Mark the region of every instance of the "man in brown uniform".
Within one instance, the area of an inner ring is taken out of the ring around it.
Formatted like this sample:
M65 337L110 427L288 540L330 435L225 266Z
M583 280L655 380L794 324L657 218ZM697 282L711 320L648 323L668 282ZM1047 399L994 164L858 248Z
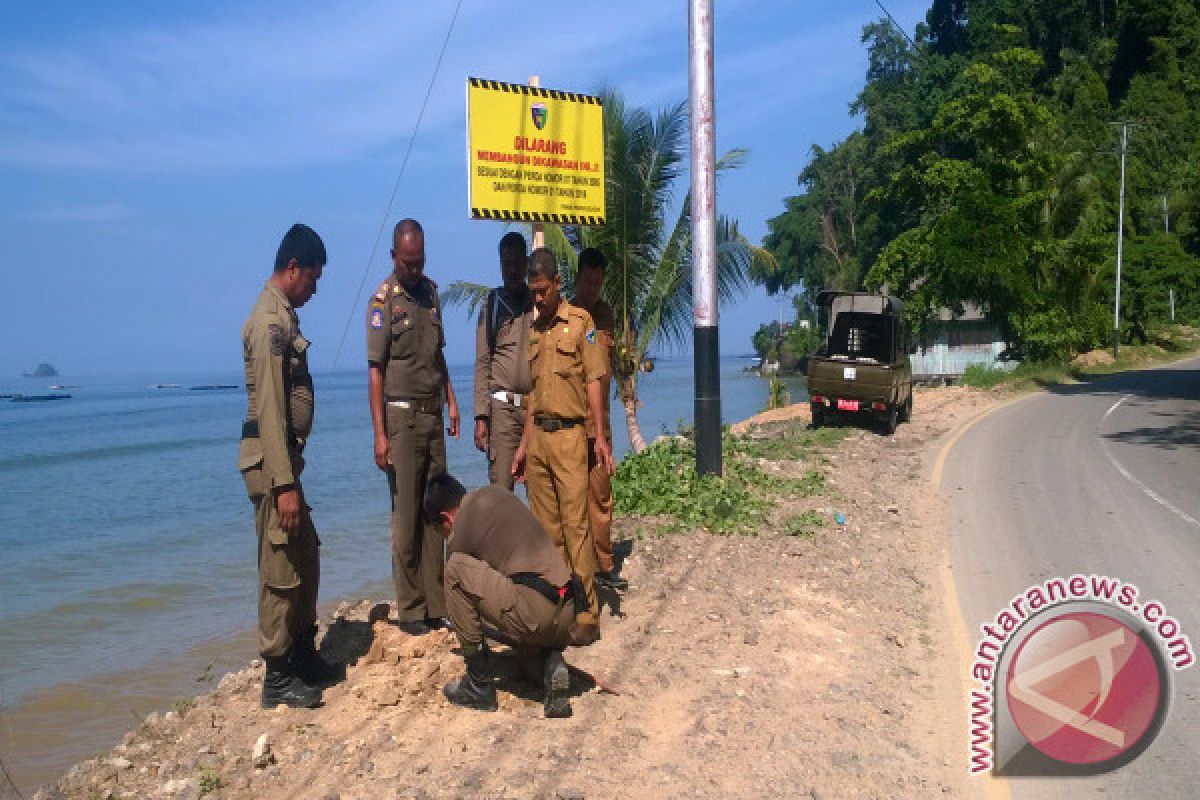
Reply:
M612 439L610 416L610 376L606 375L601 381L603 404L603 424L598 426L596 421L589 413L586 426L588 441L588 499L589 523L596 554L595 583L604 588L624 590L628 583L614 571L613 552L611 534L613 499L610 473L601 463L596 452L597 431L602 430L604 440L611 446ZM613 310L601 297L605 278L606 262L602 252L594 248L586 248L579 254L576 281L576 295L572 303L590 314L596 328L597 347L602 348L604 361L611 368L611 356L614 339L615 321Z
M448 434L458 436L459 413L443 355L444 338L440 304L435 284L423 274L425 259L423 229L415 220L405 219L395 225L392 254L394 269L369 301L367 312L367 351L369 367L369 397L374 433L375 464L388 475L392 505L391 527L392 565L400 626L414 636L441 624L446 612L443 588L443 540L438 531L427 526L420 506L428 478L446 471L445 443L442 431L442 406L448 405Z
M242 338L248 406L237 463L254 508L258 548L259 597L258 608L260 651L266 666L261 702L263 706L314 707L320 703L321 693L315 685L335 680L339 671L318 657L315 648L319 575L319 541L299 479L305 463L301 454L312 427L314 394L307 362L308 342L300 332L296 310L313 297L327 257L324 245L313 229L297 223L285 235L277 252L274 269L243 327Z
M545 689L545 716L564 717L572 715L567 694L570 679L561 651L569 643L574 619L574 590L569 571L538 521L512 492L494 484L467 494L461 484L448 474L432 478L425 497L425 513L430 520L437 520L448 539L450 553L445 572L447 606L466 661L466 675L445 685L443 692L452 703L483 710L497 709L496 693L483 630L484 620L523 650L538 655Z
M529 286L538 315L530 330L529 357L533 384L524 435L513 464L514 475L525 480L531 510L548 533L569 568L582 580L587 609L577 616L573 644L590 644L599 638L599 610L594 587L595 551L588 525L588 446L585 423L589 414L595 419L603 419L602 379L609 372L589 313L566 302L560 295L561 279L553 254L541 247L530 256ZM598 432L595 448L601 466L612 474L611 448L602 431Z
M513 490L512 462L523 432L528 395L531 385L527 355L528 330L532 317L532 301L526 284L527 248L525 237L516 231L505 234L498 247L504 284L488 293L478 319L474 381L475 446L488 454L490 481Z

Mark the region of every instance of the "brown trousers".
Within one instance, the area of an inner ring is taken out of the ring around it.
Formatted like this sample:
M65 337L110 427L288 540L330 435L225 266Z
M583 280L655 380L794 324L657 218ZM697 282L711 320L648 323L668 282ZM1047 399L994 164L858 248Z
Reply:
M452 553L446 565L445 576L447 608L458 638L465 647L480 646L483 641L483 621L521 645L531 648L566 648L574 620L573 604L569 601L553 604L536 590L515 583L483 561L462 553Z
M446 470L446 457L441 414L426 414L388 404L385 415L391 464L388 475L391 498L391 534L392 568L400 622L445 616L446 612L443 586L444 538L439 531L426 523L422 509L424 493L429 478Z
M526 486L531 511L548 533L568 567L582 579L589 611L579 614L578 621L585 624L598 624L599 608L594 586L595 550L588 522L588 462L586 433L581 425L549 433L534 424L526 460Z
M611 478L607 470L598 463L595 452L595 439L588 438L588 501L589 523L595 549L596 570L610 573L613 569L613 549L611 537L613 502Z
M522 436L526 417L526 410L492 398L490 402L488 459L489 463L489 476L491 484L502 485L510 491L514 491L514 479L512 475L512 464Z
M260 465L243 471L249 498L253 504L258 547L258 571L259 581L258 604L259 645L261 655L266 659L286 656L296 637L311 630L317 623L317 600L320 580L319 539L306 502L301 503L300 528L290 536L283 530L273 496L266 488Z

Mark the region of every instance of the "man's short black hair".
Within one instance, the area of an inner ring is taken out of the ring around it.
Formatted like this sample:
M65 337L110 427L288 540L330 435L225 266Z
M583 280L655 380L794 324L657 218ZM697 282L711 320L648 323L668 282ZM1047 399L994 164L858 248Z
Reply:
M579 271L589 268L597 268L603 271L606 269L607 263L605 256L599 249L590 247L581 251L578 257L578 267Z
M510 231L503 236L499 242L498 249L501 252L507 249L513 249L520 248L523 255L528 252L527 245L527 241L521 232L515 231Z
M531 280L538 277L553 281L559 274L557 260L551 251L543 247L534 250L529 259L528 276Z
M441 473L429 479L423 501L423 508L426 521L435 524L439 521L442 512L457 508L461 503L466 491L462 484L448 473Z
M410 218L403 218L395 226L393 232L393 241L398 241L403 235L417 234L423 238L424 233L421 225L417 220Z
M306 225L297 223L290 228L283 238L277 252L274 267L274 272L283 272L293 258L301 268L314 268L326 265L327 257L325 247L319 235L311 228Z

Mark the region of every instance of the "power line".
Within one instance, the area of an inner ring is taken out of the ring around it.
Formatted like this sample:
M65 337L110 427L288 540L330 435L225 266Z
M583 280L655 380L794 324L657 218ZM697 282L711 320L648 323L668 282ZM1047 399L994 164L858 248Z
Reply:
M389 218L404 174L435 83L445 56L450 38L461 8L462 0L458 0L448 27L405 152L400 169L395 181L359 284L333 361L333 368L336 369L352 321L356 312L358 299L362 293L386 225Z
M900 25L892 14L883 4L880 0L875 0L876 3L888 18L896 29L900 32L909 43L915 51L919 52L916 43Z

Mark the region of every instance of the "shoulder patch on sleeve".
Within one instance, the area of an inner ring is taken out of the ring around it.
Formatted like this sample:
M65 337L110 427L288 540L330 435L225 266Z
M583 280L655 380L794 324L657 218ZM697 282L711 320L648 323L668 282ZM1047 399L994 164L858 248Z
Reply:
M596 328L589 328L585 334L585 338L589 344L596 344Z
M375 330L380 330L383 326L384 313L382 307L378 306L375 306L371 309L369 321L370 327Z
M272 355L279 356L283 354L285 347L286 336L283 328L279 325L273 323L268 325L270 344Z

